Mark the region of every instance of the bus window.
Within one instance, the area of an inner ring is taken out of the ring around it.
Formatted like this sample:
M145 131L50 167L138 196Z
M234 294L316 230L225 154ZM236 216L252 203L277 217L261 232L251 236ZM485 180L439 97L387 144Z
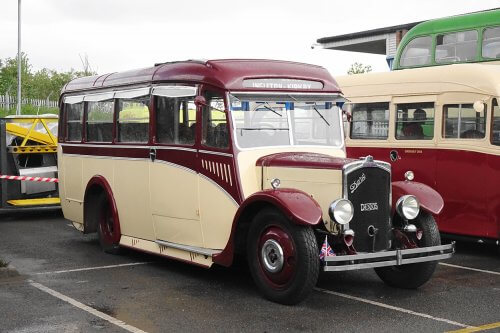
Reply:
M145 96L129 99L117 99L118 106L117 129L117 141L122 142L136 142L141 143L148 142L149 134L149 109L148 105L150 100L149 96Z
M383 140L388 138L389 110L389 103L382 102L384 103L374 103L352 104L352 120L350 137L353 139L374 139Z
M157 128L157 139L159 143L171 144L192 145L195 143L196 124L196 107L194 103L194 95L192 96L166 97L167 96L155 96Z
M405 67L424 65L430 64L431 60L432 40L431 36L426 36L424 37L419 37L414 39L408 43L402 53L400 62L400 66Z
M491 143L495 145L500 145L500 108L498 104L496 97L494 100L493 98L492 109L492 126Z
M203 111L203 138L202 143L206 146L218 148L229 148L229 139L227 127L227 122L223 98L214 94L208 93L207 102L209 107L205 107Z
M475 60L477 47L478 33L476 30L470 30L468 31L456 32L452 33L437 35L436 42L436 50L435 59L437 63L449 63Z
M443 105L443 114L444 126L443 130L444 134L444 138L485 138L485 129L486 119L485 114L486 106L482 112L476 112L473 107L473 104L456 104L452 105Z
M486 28L483 33L482 54L483 58L500 58L500 27L496 27L494 28Z
M88 142L111 142L113 137L112 128L113 130L113 113L114 105L113 100L104 100L102 101L91 101L87 102L88 106L87 107L86 132L86 138Z
M78 142L82 140L82 123L84 107L84 103L82 102L73 104L65 103L65 109L64 107L65 112L66 126L66 140L69 141L78 141Z
M397 104L396 131L396 139L401 140L432 140L434 136L434 103L430 102L425 103L417 103Z

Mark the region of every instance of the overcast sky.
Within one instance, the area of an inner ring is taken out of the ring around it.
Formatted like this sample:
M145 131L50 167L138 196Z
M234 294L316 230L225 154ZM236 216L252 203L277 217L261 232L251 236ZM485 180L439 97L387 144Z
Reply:
M334 75L345 74L350 65L356 61L371 65L375 71L388 71L385 56L318 49L311 49L311 45L319 38L481 10L500 6L500 0L401 0L397 1L387 0L370 1L354 0L291 0L283 1L261 0L184 0L178 1L142 0L22 0L22 50L27 53L35 71L44 67L61 71L82 69L80 57L86 54L92 67L101 74L111 72L151 66L156 62L190 59L240 58L266 58L291 60L323 65ZM2 0L0 6L0 59L17 56L17 0Z

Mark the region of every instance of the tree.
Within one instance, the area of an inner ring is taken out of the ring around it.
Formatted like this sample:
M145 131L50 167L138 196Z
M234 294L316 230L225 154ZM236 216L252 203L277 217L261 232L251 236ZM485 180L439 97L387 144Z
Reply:
M372 67L369 65L363 65L362 63L354 62L350 67L347 73L349 75L356 74L367 73L372 71Z
M21 79L22 89L22 98L45 99L49 98L56 101L63 86L68 82L74 78L97 74L90 68L87 57L85 57L86 64L83 71L76 71L72 69L66 72L59 72L45 68L37 71L33 72L28 58L26 54L22 53L22 75ZM8 58L4 60L0 60L0 95L8 94L12 96L17 96L17 57L15 58Z

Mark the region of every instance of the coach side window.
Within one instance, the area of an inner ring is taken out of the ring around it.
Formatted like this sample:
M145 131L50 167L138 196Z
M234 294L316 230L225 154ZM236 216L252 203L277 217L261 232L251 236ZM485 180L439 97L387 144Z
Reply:
M112 94L109 96L91 96L84 98L87 103L86 132L86 138L88 142L111 142L113 137L112 128L113 130L113 119L114 103L112 99Z
M150 100L149 93L149 88L144 88L127 91L116 92L115 96L117 105L117 141L122 142L143 143L148 142L149 136L149 104Z
M191 145L195 144L196 128L196 107L194 103L194 99L196 95L197 88L189 86L171 86L167 87L160 87L154 88L153 93L155 99L156 119L156 140L160 143L170 144Z
M65 98L64 105L64 111L66 124L65 125L66 140L80 142L82 139L82 125L83 115L84 109L83 96L78 96L74 97L69 97Z
M350 138L353 139L372 139L383 140L388 138L389 118L389 103L371 103L353 104L351 110L352 114Z
M435 59L437 63L449 63L475 60L477 47L478 33L476 30L470 30L468 31L456 32L447 34L437 35L436 40L436 50Z
M474 138L485 138L486 114L486 105L481 112L476 112L472 104L452 104L443 106L443 138L463 138L467 139Z
M202 144L206 146L225 149L229 147L229 138L227 126L227 120L225 110L223 97L215 93L208 92L206 95L207 106L203 107L203 129Z
M484 30L483 35L482 56L485 58L489 58L491 59L496 58L500 58L500 27L496 27L494 28L488 28Z
M492 124L491 139L491 143L495 145L499 145L500 147L500 107L499 107L497 99L493 99L492 108Z
M434 136L434 103L430 102L425 103L413 103L397 104L396 123L396 139L401 140L432 140Z
M430 64L431 60L432 41L432 37L428 36L419 37L412 40L407 44L402 53L400 61L400 67L408 67L425 65Z

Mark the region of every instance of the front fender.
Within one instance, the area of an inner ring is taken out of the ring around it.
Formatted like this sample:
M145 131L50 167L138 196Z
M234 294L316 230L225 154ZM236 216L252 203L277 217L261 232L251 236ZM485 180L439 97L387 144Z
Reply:
M392 205L393 215L395 209L396 203L399 198L404 195L413 195L417 198L420 203L420 207L434 215L438 215L442 210L444 206L444 201L440 194L432 188L427 185L418 182L406 181L397 181L392 183Z
M294 223L299 225L312 226L319 224L322 219L322 210L318 203L310 196L306 193L302 191L294 189L276 189L264 190L256 193L247 198L240 206L236 215L236 218L250 205L255 202L266 202L272 204L282 211L283 214Z
M318 203L306 193L302 191L294 189L278 189L274 190L265 190L255 193L250 196L241 204L236 213L234 218L230 236L225 248L221 253L214 255L213 260L217 264L225 266L231 265L234 255L235 243L236 227L249 217L254 215L259 208L262 204L275 206L293 223L300 225L311 226L318 225L322 220L322 212Z

